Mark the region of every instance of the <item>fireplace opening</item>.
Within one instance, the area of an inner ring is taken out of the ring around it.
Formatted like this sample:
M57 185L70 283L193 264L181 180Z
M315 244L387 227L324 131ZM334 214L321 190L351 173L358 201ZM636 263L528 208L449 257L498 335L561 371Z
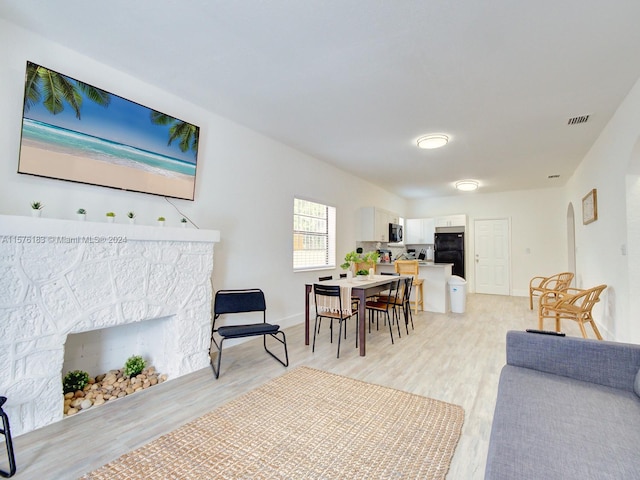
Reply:
M68 335L66 344L62 376L77 369L89 374L90 381L84 389L65 393L63 400L63 416L73 415L79 412L137 392L163 382L167 379L167 374L163 373L166 363L167 322L173 317L160 318ZM141 356L147 364L141 374L127 376L124 367L131 356Z
M69 371L78 370L85 371L92 377L117 369L122 369L127 359L133 355L139 355L143 357L147 364L155 366L156 370L162 372L168 372L166 352L168 339L166 338L167 326L172 317L168 316L138 322L71 334L66 337L62 377Z

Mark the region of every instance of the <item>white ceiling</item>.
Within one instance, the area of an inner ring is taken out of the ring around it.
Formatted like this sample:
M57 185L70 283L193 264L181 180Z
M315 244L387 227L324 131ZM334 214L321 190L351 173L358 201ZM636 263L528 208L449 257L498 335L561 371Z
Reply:
M479 180L482 193L559 186L567 180L640 75L640 0L457 0L151 0L91 2L84 0L1 0L0 17L168 91L407 198L414 198L455 194L452 183L465 177ZM432 132L450 134L450 145L438 150L419 150L414 146L418 136ZM586 114L592 115L586 124L567 126L568 118ZM560 179L547 179L557 173Z

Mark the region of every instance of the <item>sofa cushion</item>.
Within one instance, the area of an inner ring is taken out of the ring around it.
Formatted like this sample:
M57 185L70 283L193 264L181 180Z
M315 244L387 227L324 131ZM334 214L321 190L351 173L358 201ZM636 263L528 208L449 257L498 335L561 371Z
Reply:
M635 393L640 397L640 370L639 370L635 377L634 388Z
M634 391L634 381L640 366L640 345L579 338L579 337L563 337L516 331L508 331L507 336L507 364L528 368L572 378L605 386Z
M637 450L640 439L640 400L633 392L617 389L525 368L506 365L502 370L490 442L485 479L563 479L640 479L640 457Z

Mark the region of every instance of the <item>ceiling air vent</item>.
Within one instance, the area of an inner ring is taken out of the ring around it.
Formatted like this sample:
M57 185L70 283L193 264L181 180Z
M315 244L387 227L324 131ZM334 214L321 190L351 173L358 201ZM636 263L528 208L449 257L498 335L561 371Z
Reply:
M568 124L569 125L575 125L585 123L587 122L590 116L591 115L581 115L583 116L578 116L570 118L569 117Z

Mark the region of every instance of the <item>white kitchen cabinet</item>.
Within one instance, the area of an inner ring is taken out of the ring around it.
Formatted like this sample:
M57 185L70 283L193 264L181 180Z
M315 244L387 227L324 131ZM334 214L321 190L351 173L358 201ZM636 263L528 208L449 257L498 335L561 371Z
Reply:
M398 223L399 216L386 210L375 207L364 207L360 209L360 229L357 240L362 241L389 242L389 223Z
M466 214L458 214L456 215L451 215L439 217L435 217L435 227L466 227Z
M407 219L405 222L405 237L404 244L434 244L435 222L435 218L421 218L419 219Z

